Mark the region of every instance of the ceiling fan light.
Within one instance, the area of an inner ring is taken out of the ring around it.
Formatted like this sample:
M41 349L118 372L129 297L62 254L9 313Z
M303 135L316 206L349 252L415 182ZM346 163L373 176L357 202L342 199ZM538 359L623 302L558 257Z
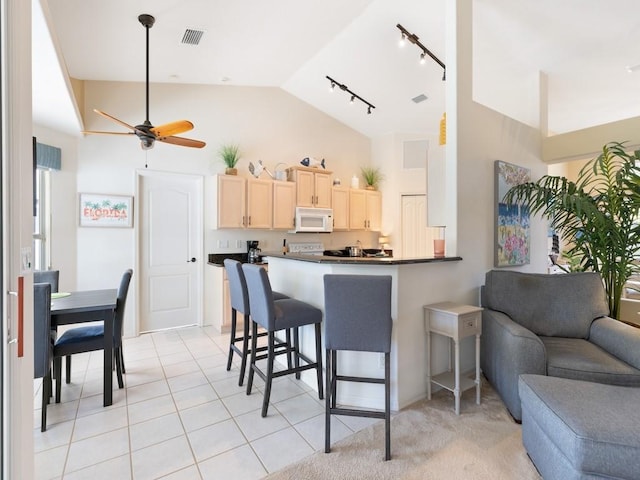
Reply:
M142 150L149 150L153 148L154 144L153 140L149 139L142 139L141 142L141 146Z

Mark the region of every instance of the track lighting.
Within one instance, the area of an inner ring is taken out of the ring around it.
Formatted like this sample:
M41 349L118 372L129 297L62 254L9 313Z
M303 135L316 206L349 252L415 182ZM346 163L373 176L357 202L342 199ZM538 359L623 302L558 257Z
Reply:
M399 46L402 47L404 47L406 43L406 35L403 33L401 33L401 38L399 42Z
M349 90L347 86L338 82L332 78L328 76L325 77L331 82L331 92L337 86L342 90L346 92L351 95L350 100L350 104L354 104L356 99L360 100L363 104L367 105L367 114L372 114L372 109L376 108L375 106L361 97L355 93L353 91Z
M331 92L333 93L335 90L335 86L336 86L334 82L331 82L330 91Z
M397 28L401 31L402 39L406 39L410 42L418 46L422 51L420 58L420 63L422 64L426 63L426 57L427 55L432 58L435 62L443 68L443 75L442 80L445 81L446 79L446 67L444 63L421 43L418 36L409 32L401 25L397 24Z

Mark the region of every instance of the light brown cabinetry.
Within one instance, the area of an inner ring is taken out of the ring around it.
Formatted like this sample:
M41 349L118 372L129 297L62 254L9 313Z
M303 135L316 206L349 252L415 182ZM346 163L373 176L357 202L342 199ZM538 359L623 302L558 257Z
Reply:
M332 184L331 172L309 167L292 167L288 169L288 179L296 183L296 205L306 207L331 208Z
M380 231L381 227L381 213L382 199L380 191L351 189L349 193L349 226L351 230L361 230Z
M245 224L246 227L252 229L268 229L272 227L273 207L273 181L256 179L247 179L247 206Z
M246 179L241 177L229 175L218 175L217 180L217 228L244 228L245 224L245 219Z
M345 187L333 187L332 190L333 230L349 230L349 188Z
M269 180L251 179L230 175L218 175L217 180L217 228L233 228L270 229L272 225L273 209L273 181Z
M274 181L273 186L273 229L285 229L289 230L294 228L294 223L296 200L296 184L292 182Z

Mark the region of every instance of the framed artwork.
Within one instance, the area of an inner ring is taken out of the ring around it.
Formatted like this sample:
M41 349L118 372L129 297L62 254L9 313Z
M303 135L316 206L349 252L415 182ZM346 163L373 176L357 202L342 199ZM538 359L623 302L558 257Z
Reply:
M519 166L498 160L494 162L495 176L495 244L494 263L495 267L504 267L530 264L530 215L529 208L519 204L507 204L503 202L503 198L509 189L516 185L529 182L531 178L530 170Z
M133 227L133 196L106 194L79 193L79 226L84 227Z

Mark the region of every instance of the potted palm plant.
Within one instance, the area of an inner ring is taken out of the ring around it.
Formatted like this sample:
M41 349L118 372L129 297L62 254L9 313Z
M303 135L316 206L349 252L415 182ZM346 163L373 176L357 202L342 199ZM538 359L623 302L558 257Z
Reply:
M540 213L549 220L550 224L570 245L565 254L577 260L574 269L581 271L596 271L602 276L608 297L610 317L619 318L621 298L626 281L638 271L636 260L640 246L640 225L638 221L640 206L640 167L636 166L640 158L640 150L629 154L622 143L613 142L605 145L599 156L585 164L574 182L560 176L544 176L536 182L525 183L512 187L503 198L506 203L521 203L529 206L532 213Z
M239 146L235 144L225 144L220 147L219 154L226 166L225 173L229 175L237 175L237 171L236 166L238 161L240 157Z
M382 173L379 168L366 166L361 168L361 173L365 182L365 189L376 190L379 184L384 178Z

